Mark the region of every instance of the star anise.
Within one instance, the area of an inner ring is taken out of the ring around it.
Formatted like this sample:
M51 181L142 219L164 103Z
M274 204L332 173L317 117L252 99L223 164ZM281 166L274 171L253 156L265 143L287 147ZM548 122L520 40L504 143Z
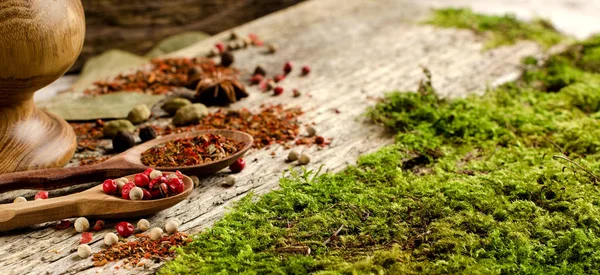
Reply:
M238 71L233 68L224 67L216 65L211 66L202 66L202 68L190 72L190 88L194 88L196 92L196 100L208 106L216 105L219 106L227 106L249 95L246 90L244 85L237 79Z

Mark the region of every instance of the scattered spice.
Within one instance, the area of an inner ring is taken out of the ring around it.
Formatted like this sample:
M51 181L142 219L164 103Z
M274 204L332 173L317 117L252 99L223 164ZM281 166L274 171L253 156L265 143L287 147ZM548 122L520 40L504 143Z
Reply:
M240 142L236 142L232 140L219 135L207 134L190 138L172 140L162 144L152 147L141 154L141 161L144 165L156 167L164 167L187 166L203 164L221 159L231 155L243 148L244 144Z
M301 93L298 89L293 89L293 97L298 97L302 94Z
M309 74L311 70L309 66L305 65L307 66L303 66L302 69L302 75L304 75L304 76Z
M125 151L131 148L135 145L135 140L133 136L130 132L126 131L119 131L113 138L112 140L113 150L115 153L120 153Z
M238 173L242 171L245 167L246 164L244 159L242 158L238 158L234 163L229 166L230 170L234 173Z
M234 63L234 57L232 53L230 52L225 52L221 54L221 66L225 67L229 67L230 65Z
M270 53L275 53L277 52L279 48L278 44L274 43L269 43L267 46L269 54Z
M92 156L86 157L81 159L79 163L80 166L91 165L97 164L107 160L113 155L108 155L106 156L99 157L97 156Z
M92 253L91 247L89 245L85 244L81 244L78 248L77 253L80 258L85 259L83 258L88 258Z
M63 219L56 224L56 228L59 229L66 229L70 227L71 225L71 221L67 219Z
M274 95L281 95L283 93L284 89L281 87L279 86L275 88L274 91Z
M158 260L162 260L173 257L176 253L173 247L177 247L191 242L191 239L184 233L179 232L172 235L162 237L159 239L153 241L147 235L141 234L137 235L137 239L132 241L122 242L117 243L112 246L93 255L94 266L103 266L110 262L118 261L124 259L128 261L128 265L136 266L143 259Z
M86 231L89 230L90 226L89 221L84 217L79 217L81 218L77 218L74 223L74 227L77 232L81 233Z
M289 61L284 64L283 70L285 74L289 74L292 70L293 68L293 64Z
M259 65L259 66L256 67L254 71L254 75L262 75L263 77L266 76L266 71L263 67Z
M90 232L83 232L81 237L80 240L80 244L86 244L91 242L93 238L93 234Z
M126 238L133 234L135 228L134 227L131 223L125 222L121 222L117 224L116 229L117 233L121 236Z
M253 86L254 85L261 83L261 82L264 78L264 76L260 74L256 74L251 77L250 82Z
M225 188L231 187L235 185L236 180L235 176L231 175L228 175L225 179L221 184L222 187L227 187Z
M302 165L307 165L311 160L310 156L308 154L304 153L300 156L299 163Z
M288 158L288 161L292 162L298 160L300 155L297 151L291 150L288 155L287 160Z
M148 220L146 219L140 219L137 224L137 228L141 231L146 231L150 228L150 224Z
M104 238L104 243L105 245L110 246L118 242L118 236L115 234L111 232L109 233L107 233Z
M102 231L100 230L104 229L105 225L105 221L103 220L97 220L93 227L91 228L95 231Z
M275 83L278 83L284 79L285 79L285 75L276 75L273 79Z

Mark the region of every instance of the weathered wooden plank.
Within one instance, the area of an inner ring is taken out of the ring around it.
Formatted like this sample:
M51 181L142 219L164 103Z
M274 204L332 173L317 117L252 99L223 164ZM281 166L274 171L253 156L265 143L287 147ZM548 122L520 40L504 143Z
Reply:
M302 119L306 123L315 122L320 135L334 138L331 147L321 150L314 148L299 148L312 154L313 161L308 168L315 169L322 165L324 170L338 171L355 162L359 155L372 151L394 141L382 128L365 121L363 115L367 107L375 103L372 98L382 96L386 91L414 89L421 78L421 66L427 66L434 75L434 85L443 96L461 96L474 92L482 92L488 85L517 76L519 61L523 56L540 53L540 49L533 43L523 42L516 45L483 52L481 40L467 31L439 29L417 23L428 15L428 8L410 1L382 0L365 1L359 0L317 0L306 2L235 29L241 34L255 32L266 40L279 43L282 49L275 55L265 55L257 48L236 53L236 65L249 73L256 64L263 64L269 72L279 72L283 63L289 59L299 67L304 64L311 65L313 70L308 77L298 77L296 71L281 84L287 90L284 95L277 97L262 93L253 87L249 89L251 96L236 104L232 108L245 107L253 109L264 103L283 103L294 106L301 106L306 112ZM189 199L149 218L152 224L161 226L167 218L176 216L183 221L182 231L196 233L211 225L223 215L227 208L250 192L262 194L277 188L279 179L287 169L299 169L284 162L286 152L280 147L275 146L268 149L250 151L246 158L249 163L244 171L237 175L237 185L226 190L217 184L224 179L226 172L201 179L203 186L194 191ZM84 274L115 272L113 263L103 268L91 268L91 260L79 260L73 252L80 237L71 230L57 231L47 225L28 230L0 235L0 274L46 273L59 274L80 272ZM183 56L192 56L204 53L229 33L223 33L175 54ZM296 88L312 95L293 99L289 90ZM106 231L94 236L93 251L101 249L101 238ZM159 265L154 264L143 270L137 269L134 273L152 273ZM23 191L0 195L0 201L7 201ZM130 271L119 269L116 273L124 274ZM274 150L276 157L269 155Z

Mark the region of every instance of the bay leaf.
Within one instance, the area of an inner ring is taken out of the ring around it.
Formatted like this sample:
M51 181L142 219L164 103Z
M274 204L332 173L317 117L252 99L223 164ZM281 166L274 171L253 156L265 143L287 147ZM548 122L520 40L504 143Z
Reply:
M186 32L180 34L174 35L166 38L157 43L155 47L148 52L145 57L148 58L153 58L165 55L176 51L192 45L211 36L207 34L202 32Z
M143 57L134 54L119 50L111 50L89 59L85 64L81 72L77 81L73 84L72 88L74 92L79 93L92 86L94 82L116 76L120 73L124 72L149 62Z
M107 119L126 118L129 112L136 106L141 104L145 104L150 107L166 97L163 95L156 95L132 92L119 92L96 96L82 96L74 98L72 93L65 94L37 104L42 108L60 116L68 121L78 121L102 119Z

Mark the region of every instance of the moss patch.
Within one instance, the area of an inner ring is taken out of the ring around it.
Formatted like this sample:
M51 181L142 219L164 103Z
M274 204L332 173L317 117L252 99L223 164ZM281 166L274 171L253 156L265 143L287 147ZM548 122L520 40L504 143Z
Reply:
M552 57L540 67L537 60L530 58L525 62L526 70L522 79L502 86L479 97L450 100L438 99L427 76L417 92L392 92L368 113L372 118L396 133L396 143L359 159L358 164L336 174L322 174L312 171L295 172L281 179L281 189L270 193L253 202L249 195L212 228L196 236L191 245L179 249L179 256L160 270L160 274L414 274L472 273L477 274L596 274L600 268L600 196L594 173L600 169L600 124L598 86L600 75L596 69L600 44L593 38L573 46L565 53Z
M518 20L512 15L495 16L491 15L483 15L472 12L470 9L460 8L435 9L433 18L425 23L441 27L467 29L474 31L475 33L490 38L486 44L486 48L493 48L506 45L511 45L521 40L531 40L536 42L545 47L549 47L562 41L565 37L559 33L549 21L542 19L537 19L529 23Z

